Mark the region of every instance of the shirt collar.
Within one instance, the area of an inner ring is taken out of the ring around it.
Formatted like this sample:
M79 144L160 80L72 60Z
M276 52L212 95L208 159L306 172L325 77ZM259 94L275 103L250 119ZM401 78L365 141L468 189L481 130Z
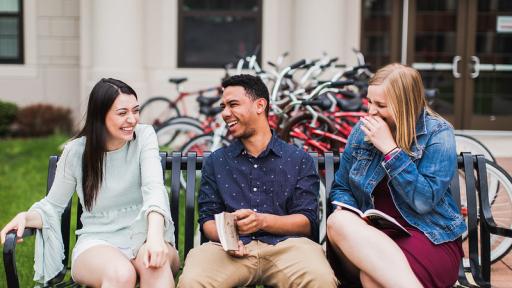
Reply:
M259 156L260 157L264 157L268 155L268 153L272 152L273 153L277 156L281 157L283 153L283 149L282 144L280 140L274 130L272 130L272 136L270 140L270 141L265 149ZM245 148L241 140L237 139L229 145L228 150L233 157L239 156L241 154L245 154L246 152Z

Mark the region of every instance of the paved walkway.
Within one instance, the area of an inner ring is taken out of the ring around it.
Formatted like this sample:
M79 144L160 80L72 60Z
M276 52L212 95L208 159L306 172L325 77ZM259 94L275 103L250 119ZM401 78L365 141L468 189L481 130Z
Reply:
M508 252L510 253L498 262L492 265L491 276L492 287L505 288L512 288L512 252ZM498 158L497 160L498 164L504 168L508 173L512 175L512 158Z

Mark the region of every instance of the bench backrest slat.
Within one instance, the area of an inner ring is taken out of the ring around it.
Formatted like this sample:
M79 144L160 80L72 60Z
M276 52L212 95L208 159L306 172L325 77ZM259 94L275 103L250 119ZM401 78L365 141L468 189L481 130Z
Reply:
M485 157L481 155L476 156L475 166L477 174L477 185L479 201L480 204L478 214L482 220L487 215L492 215L489 198L489 195L486 166L486 161ZM484 223L487 221L480 221L481 225L480 226L480 254L481 276L483 281L490 282L491 269L490 254L491 249L490 236L490 232L487 225Z
M171 171L180 171L180 173L171 173L170 182L169 184L170 188L170 203L171 215L175 225L175 238L177 242L179 238L179 232L180 228L179 222L180 224L179 209L179 200L181 185L180 181L181 171L181 152L173 152L170 159L171 167L166 167L171 169ZM169 163L168 159L165 160Z
M185 258L188 253L193 247L194 232L195 222L195 202L196 180L196 174L197 154L194 152L192 152L187 155L187 172L186 195L185 226L185 239L188 241L185 241Z

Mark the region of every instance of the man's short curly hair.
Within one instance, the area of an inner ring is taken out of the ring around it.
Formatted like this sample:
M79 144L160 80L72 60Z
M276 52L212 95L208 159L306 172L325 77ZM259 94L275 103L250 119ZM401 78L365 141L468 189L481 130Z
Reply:
M256 99L262 98L267 101L267 105L265 111L266 116L268 116L269 110L269 92L267 87L259 77L247 74L241 74L239 75L235 75L230 77L226 79L222 82L222 87L226 88L230 86L239 86L243 87L248 97L253 101L258 100Z

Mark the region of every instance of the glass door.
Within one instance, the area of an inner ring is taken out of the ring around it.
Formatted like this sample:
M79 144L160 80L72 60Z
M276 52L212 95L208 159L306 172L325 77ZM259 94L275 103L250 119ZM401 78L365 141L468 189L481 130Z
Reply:
M437 88L439 92L431 107L445 117L456 127L462 127L462 118L458 115L462 115L463 110L460 97L463 93L463 79L461 70L465 44L464 40L465 28L464 22L465 18L466 1L460 0L410 0L409 21L408 50L408 63L421 72L426 88Z
M512 130L512 92L507 83L512 83L512 1L508 0L410 0L408 42L408 62L421 72L426 88L438 88L439 94L432 105L434 109L445 117L458 129Z
M468 81L466 89L472 97L465 104L464 126L474 129L512 130L512 91L510 84L512 80L512 0L480 0L469 2L469 18L474 20L468 22L468 48L467 52L469 64L468 69Z

